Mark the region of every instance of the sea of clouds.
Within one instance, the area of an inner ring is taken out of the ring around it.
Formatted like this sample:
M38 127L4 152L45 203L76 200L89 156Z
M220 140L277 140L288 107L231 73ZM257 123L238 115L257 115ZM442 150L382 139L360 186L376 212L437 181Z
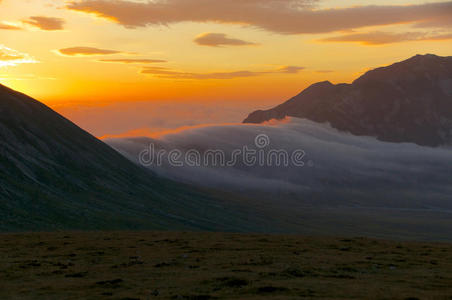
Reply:
M143 165L161 176L186 183L230 191L253 197L264 197L278 201L301 201L305 203L356 206L394 207L398 208L444 210L452 209L452 148L433 148L407 143L390 143L380 141L373 137L359 137L333 129L327 124L321 124L303 119L290 118L281 122L272 122L264 124L235 124L198 126L155 136L105 139L107 143L133 161ZM199 162L194 154L198 153L202 159L208 151L224 153L225 163L214 162L213 156ZM285 152L289 158L289 164L276 164L275 155L269 160L269 153L276 150ZM233 158L233 154L245 148L251 151L255 150L256 161L239 155ZM172 162L168 155L171 151L175 154ZM160 161L155 160L157 155L161 156Z

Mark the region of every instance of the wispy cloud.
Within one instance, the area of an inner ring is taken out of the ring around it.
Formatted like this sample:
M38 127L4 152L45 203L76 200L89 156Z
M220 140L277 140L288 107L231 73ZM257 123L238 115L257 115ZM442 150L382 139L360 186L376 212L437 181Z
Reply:
M123 53L123 52L115 50L103 49L91 47L69 47L71 48L66 48L57 50L58 53L62 55L71 56L86 56L103 55L107 55Z
M265 72L242 71L224 72L200 73L196 73L175 71L170 69L158 67L145 67L140 73L146 74L153 75L160 78L177 79L229 79L258 76Z
M254 71L244 70L224 72L195 73L191 72L186 72L174 70L162 67L146 67L142 69L141 73L155 76L160 78L175 79L196 79L200 80L209 79L230 79L251 77L260 76L266 74L278 74L276 73L285 74L283 73L295 74L304 69L303 67L291 66L282 66L275 70L261 71Z
M423 28L441 28L449 30L452 28L452 18L450 17L452 12L451 12L449 8L449 15L447 15L441 16L436 18L428 19L419 23L415 24L414 27Z
M152 59L100 59L99 62L114 63L133 64L144 64L159 63L163 63L167 62L166 60Z
M30 63L36 63L37 61L28 54L19 52L19 51L9 48L3 45L0 45L0 67L10 66L14 66L19 64Z
M278 72L283 73L295 74L304 69L305 69L304 67L292 66L283 66L277 69Z
M442 26L446 23L450 24L450 17L452 13L452 1L420 4L414 5L379 5L357 6L333 9L314 9L312 5L313 1L303 0L253 0L231 1L199 0L159 0L142 2L119 0L115 1L101 0L79 0L68 3L67 8L83 12L95 14L113 21L130 28L151 25L164 25L188 21L197 22L211 22L248 25L274 32L285 34L324 33L373 26L405 23L424 24Z
M51 17L39 16L33 16L26 20L22 21L26 24L28 24L43 30L49 31L62 30L64 29L65 20L60 18Z
M256 43L244 41L244 40L228 37L226 34L222 33L213 33L207 32L209 33L203 33L197 36L193 41L199 45L215 47L224 46L244 46L257 45Z
M379 45L395 43L413 41L422 41L447 40L452 39L452 33L442 34L434 34L422 32L406 32L400 33L384 32L374 31L376 32L360 33L356 33L331 37L320 40L320 41L325 42L348 42L359 43L365 45Z
M4 22L0 22L0 30L21 30L22 28L18 26L10 24Z

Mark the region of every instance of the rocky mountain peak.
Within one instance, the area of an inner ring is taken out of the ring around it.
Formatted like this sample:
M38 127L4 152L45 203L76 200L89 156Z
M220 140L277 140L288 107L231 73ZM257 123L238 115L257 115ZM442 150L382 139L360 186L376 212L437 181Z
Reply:
M309 119L318 122L329 122L333 127L357 135L374 136L381 140L392 142L410 142L430 146L438 146L452 143L452 57L442 57L431 54L417 55L407 60L371 70L367 72L350 84L340 84L334 85L327 81L317 83L312 85L290 100L272 109L263 111L257 111L249 115L243 122L248 123L260 123L273 118L279 119L289 116Z

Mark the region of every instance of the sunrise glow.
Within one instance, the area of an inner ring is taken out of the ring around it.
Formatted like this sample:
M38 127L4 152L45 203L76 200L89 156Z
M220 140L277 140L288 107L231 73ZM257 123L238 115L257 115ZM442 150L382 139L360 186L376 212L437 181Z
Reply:
M3 0L0 4L0 82L13 88L33 96L56 109L96 135L117 134L148 125L136 124L135 128L102 128L102 123L111 122L117 106L125 107L124 117L132 116L131 108L148 103L149 118L155 118L153 110L164 111L165 106L184 106L186 114L193 113L193 123L176 125L192 125L209 122L239 122L251 108L268 108L296 94L314 82L328 80L335 83L351 81L368 69L404 59L416 54L432 53L446 56L452 51L450 19L452 3L447 1L330 1L226 1L221 3L196 0L184 1L172 0L161 6L151 1L130 1L82 0L78 1L48 0L23 1ZM80 111L91 111L95 120L80 117ZM200 106L214 111L207 117L199 110ZM151 127L173 127L177 124L161 124L151 123ZM218 108L233 106L235 111L222 113ZM98 107L104 107L102 116L95 112Z

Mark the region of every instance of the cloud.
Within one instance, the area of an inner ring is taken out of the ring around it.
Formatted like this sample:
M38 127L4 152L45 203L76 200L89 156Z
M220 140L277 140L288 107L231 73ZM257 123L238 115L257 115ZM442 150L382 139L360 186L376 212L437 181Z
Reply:
M452 160L449 149L424 147L407 143L393 143L383 142L371 137L356 136L333 129L329 125L316 123L308 120L292 118L284 122L257 125L239 124L199 126L159 136L104 140L109 144L134 161L138 162L139 153L153 145L155 150L178 150L182 155L176 160L184 162L187 153L195 151L202 154L208 149L223 151L226 163L232 160L232 152L246 148L250 150L263 151L263 156L254 152L254 157L268 157L269 150L282 150L289 154L301 148L305 154L302 159L303 166L291 164L284 166L266 163L262 164L239 155L235 157L236 163L228 166L211 164L212 160L202 161L200 165L171 166L165 155L161 165L151 164L147 166L162 176L192 184L229 190L251 195L276 196L277 201L288 201L287 197L295 197L300 201L325 201L331 205L342 201L343 205L381 207L397 207L451 209L450 197L452 190L450 183L450 167ZM263 134L269 137L264 140L266 147L256 143L256 137Z
M64 25L65 23L64 19L52 17L37 16L33 16L28 19L23 21L23 22L30 25L34 26L42 30L51 31L60 30L64 29Z
M153 75L160 78L173 79L196 79L200 80L205 79L230 79L251 77L260 76L266 74L279 74L277 73L295 74L304 69L303 67L291 66L283 66L275 70L261 71L251 71L245 70L226 72L195 73L189 72L184 72L170 69L162 67L146 67L142 69L141 73L146 74Z
M249 42L242 40L228 37L226 34L220 33L202 33L195 38L194 42L198 44L198 45L215 47L224 46L243 46L258 45L255 43Z
M175 71L170 69L157 67L145 67L140 73L153 75L160 78L175 79L230 79L248 77L259 76L265 72L240 71L226 72L199 73L195 73Z
M8 53L2 49L2 51L0 53L0 60L3 61L9 61L20 60L24 58L25 57L21 54L12 53Z
M115 63L132 64L143 64L158 63L162 63L167 62L166 60L148 59L100 59L99 62Z
M0 22L0 30L19 30L23 29L17 26L13 25L12 25L2 22Z
M0 45L0 67L9 66L14 66L18 64L31 63L35 63L38 62L29 55L7 47L3 45Z
M69 47L71 48L66 48L57 50L58 53L63 55L70 56L80 56L99 55L107 55L123 53L120 51L112 50L95 48L93 47Z
M447 40L452 39L452 34L432 34L421 32L408 32L400 33L384 32L374 31L376 32L362 33L356 33L332 37L326 38L319 41L326 42L351 42L360 43L366 45L379 45L395 43L411 41L422 41Z
M196 22L210 22L248 25L274 32L285 34L325 33L371 26L407 23L427 24L440 26L449 21L452 11L452 1L420 4L416 5L374 5L329 9L319 9L312 6L313 1L299 0L253 0L231 1L199 0L161 0L142 2L119 0L115 1L101 0L80 0L71 2L67 5L68 9L94 14L103 17L130 28L152 25L165 25L187 21Z
M305 69L304 67L292 66L283 66L279 68L278 67L278 71L282 73L295 74L304 69Z
M449 13L449 16L443 16L436 18L432 19L428 19L419 23L415 24L414 27L425 28L437 28L450 29L452 26L452 19Z

